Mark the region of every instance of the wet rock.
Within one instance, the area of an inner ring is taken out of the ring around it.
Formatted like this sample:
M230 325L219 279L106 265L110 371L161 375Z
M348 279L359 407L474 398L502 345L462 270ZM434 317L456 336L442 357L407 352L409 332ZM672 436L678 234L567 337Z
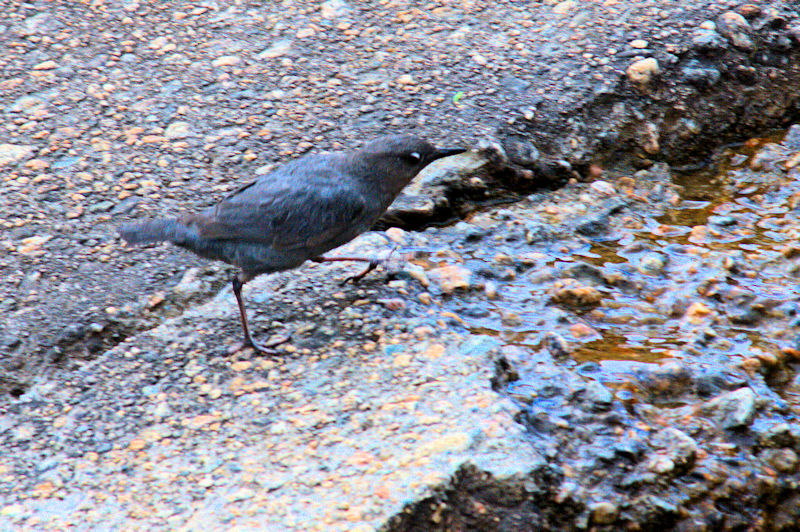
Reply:
M610 225L609 215L604 212L598 212L578 218L575 223L574 228L575 232L585 236L597 236L606 232Z
M721 395L707 402L703 406L703 410L708 413L719 426L725 429L734 429L748 426L752 421L755 415L756 409L756 396L752 389L746 387L730 392Z
M692 373L685 365L678 361L669 361L659 365L653 369L638 370L637 375L640 385L643 389L656 396L662 396L666 398L675 397L684 393L691 383Z
M800 450L800 425L782 422L771 425L764 430L755 430L758 434L758 438L759 444L765 447L780 448L792 448Z
M536 242L546 241L550 241L556 238L557 234L555 230L550 225L534 222L526 222L524 230L524 236L527 243L532 244Z
M568 357L574 350L572 346L560 335L554 332L550 332L545 335L543 343L549 354L556 359L562 359Z
M589 409L593 411L607 411L611 406L614 397L611 391L601 383L598 381L592 380L587 383L586 387L580 394L581 398Z
M556 281L550 291L550 299L555 303L575 307L596 305L600 303L603 298L603 294L594 287L583 285L573 278Z
M679 474L684 473L693 467L698 451L698 446L695 440L682 431L671 427L664 429L653 435L651 442L654 447L660 450L660 456L668 458L673 466L668 468L662 467L662 471L655 471L665 473L674 471Z
M663 273L664 269L665 269L668 257L660 253L650 252L642 256L639 260L636 268L642 273L650 275L657 275Z

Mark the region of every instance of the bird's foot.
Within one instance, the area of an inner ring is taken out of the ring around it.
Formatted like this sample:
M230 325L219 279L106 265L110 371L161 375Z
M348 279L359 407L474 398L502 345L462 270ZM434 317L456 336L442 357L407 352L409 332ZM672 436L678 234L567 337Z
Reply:
M290 341L292 336L284 335L274 335L265 343L255 342L248 336L240 343L233 346L228 350L228 354L232 355L245 350L251 349L256 352L268 355L275 354L276 352L275 347Z
M347 277L339 283L340 286L344 286L349 282L356 284L365 276L380 265L386 262L386 259L373 259L369 261L368 266L361 272L355 275Z

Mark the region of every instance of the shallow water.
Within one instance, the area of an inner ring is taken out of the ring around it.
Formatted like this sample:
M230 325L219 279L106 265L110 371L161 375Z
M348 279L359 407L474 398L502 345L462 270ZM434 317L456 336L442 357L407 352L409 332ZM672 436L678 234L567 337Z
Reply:
M709 168L690 174L674 174L671 179L678 196L659 202L654 197L612 216L607 229L584 237L570 232L568 214L560 218L563 236L527 243L524 234L525 225L542 219L541 212L531 212L536 205L522 205L493 215L507 218L505 233L492 235L488 246L455 246L467 267L497 287L497 298L468 297L446 303L472 332L497 336L504 344L532 351L546 347L546 338L555 332L571 346L568 358L576 364L598 362L603 381L614 381L618 372L669 358L688 359L693 363L712 364L723 358L730 364L763 353L777 353L796 344L793 333L800 297L798 282L800 248L793 247L800 234L800 170L796 165L800 147L796 139L775 135L723 150ZM600 299L587 304L558 300L553 287L568 281L594 290ZM468 220L480 227L482 214Z

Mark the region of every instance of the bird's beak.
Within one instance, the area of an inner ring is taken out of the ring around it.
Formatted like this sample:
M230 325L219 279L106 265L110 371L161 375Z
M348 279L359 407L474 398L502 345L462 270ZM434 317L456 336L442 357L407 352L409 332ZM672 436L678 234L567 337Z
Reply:
M465 148L437 148L434 152L430 158L431 161L458 154L468 150Z

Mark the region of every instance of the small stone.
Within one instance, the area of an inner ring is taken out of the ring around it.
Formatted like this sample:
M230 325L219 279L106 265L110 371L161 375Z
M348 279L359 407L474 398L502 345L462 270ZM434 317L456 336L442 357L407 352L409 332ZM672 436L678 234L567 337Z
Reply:
M732 11L728 11L720 15L716 21L716 27L719 34L726 38L736 47L748 51L752 51L756 48L751 36L753 29L743 16Z
M675 468L675 463L668 456L662 455L656 455L645 463L645 468L649 471L661 475L670 474Z
M0 166L4 166L11 163L24 159L30 155L36 148L36 146L30 145L17 145L5 143L0 144Z
M646 58L633 62L626 71L628 77L631 82L643 85L648 84L660 71L658 63L655 58Z
M673 469L676 468L681 472L688 471L694 464L699 449L696 441L684 432L674 428L668 427L653 435L651 442L655 448L663 450L661 451L673 464Z
M793 473L796 471L798 462L798 455L791 449L785 448L783 449L769 449L764 452L766 461L779 472L786 473Z
M656 275L662 273L666 265L666 257L660 253L650 252L642 256L639 260L637 268L641 273L652 275Z
M552 357L557 359L569 356L574 351L567 340L555 332L548 332L545 336L543 343L548 352Z
M710 308L705 304L701 301L697 301L688 308L685 315L689 318L702 318L708 315L712 312Z
M711 415L711 416L723 429L734 429L750 425L756 413L756 396L754 391L748 387L744 387L721 395L707 402L703 406L703 410Z
M648 44L648 42L642 39L636 39L632 41L628 44L633 48L638 49L642 49L647 48Z
M583 285L574 279L566 279L555 282L550 291L551 300L555 303L574 307L596 305L600 303L603 298L602 293L594 287Z
M459 289L469 289L471 285L472 272L468 269L462 266L454 265L441 266L430 271L430 277L436 281L444 293L450 294Z
M397 83L401 85L414 85L415 81L412 76L408 74L403 74L405 75L401 75L397 80Z
M212 66L217 67L231 66L239 64L242 60L238 56L229 55L225 56L222 56L216 59L212 62Z
M186 138L192 134L189 122L181 121L175 121L170 124L164 131L164 136L168 139L175 139Z
M573 0L566 0L557 4L553 7L553 11L555 14L564 15L568 13L574 9L577 4L577 2Z
M205 286L203 282L199 277L200 272L199 268L190 268L185 272L180 281L172 290L179 300L186 302L204 293Z
M306 38L311 37L316 34L316 32L313 27L308 27L300 30L296 33L297 38L302 39Z
M58 67L58 65L55 61L49 60L37 64L33 66L33 70L49 70L54 69Z
M599 525L608 525L615 522L619 513L619 509L617 505L611 502L604 501L602 502L598 502L590 505L589 509L592 515L592 523Z
M597 180L592 182L589 188L594 191L600 194L608 196L615 195L616 191L613 185L606 181L601 180Z
M692 45L697 49L703 52L711 52L725 50L728 46L726 40L718 33L712 29L702 29L695 32L692 39Z
M485 285L484 290L486 297L491 300L497 299L498 295L498 287L496 282L492 281L487 281Z
M340 18L346 15L350 9L350 8L346 2L342 0L327 0L320 5L321 16L326 19Z
M612 403L614 397L611 391L601 383L591 379L583 391L581 396L583 400L589 405L591 410L596 411L605 411L609 409Z
M285 55L290 51L292 43L291 39L282 39L275 42L268 48L264 50L256 56L259 59L270 59L279 57Z

